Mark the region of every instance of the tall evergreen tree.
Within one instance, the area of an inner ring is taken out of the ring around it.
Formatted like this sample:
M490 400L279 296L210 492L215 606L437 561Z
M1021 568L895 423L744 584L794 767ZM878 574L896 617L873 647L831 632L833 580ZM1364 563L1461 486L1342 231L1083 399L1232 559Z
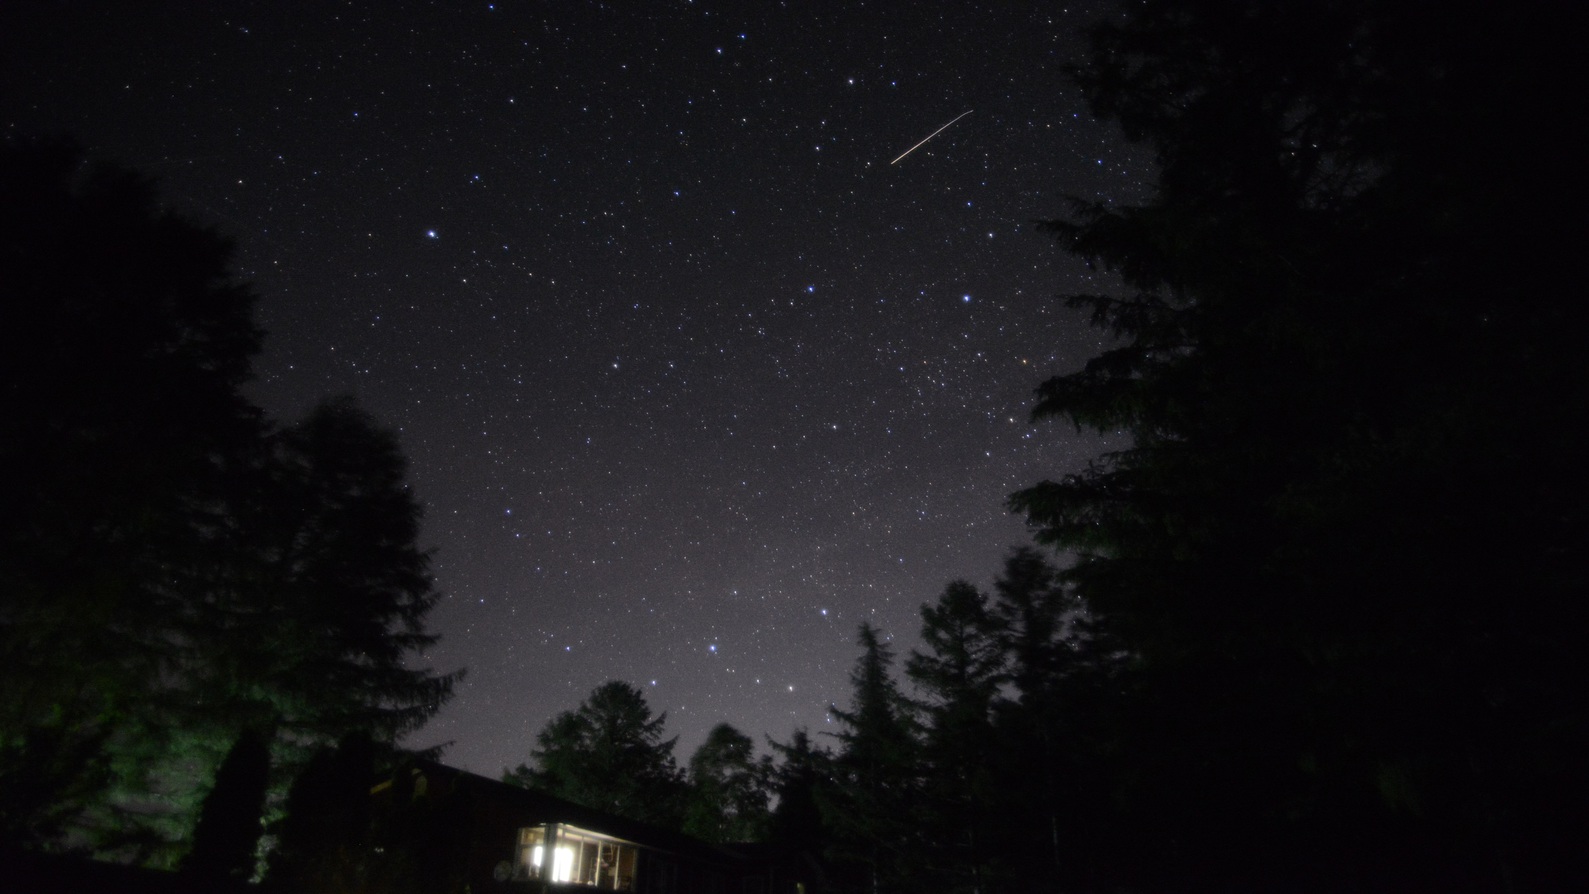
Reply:
M284 814L275 827L276 843L269 857L266 885L269 890L302 894L330 894L337 891L363 891L370 881L372 840L370 788L376 774L374 745L367 736L355 734L346 737L334 748L324 745L307 761L287 792Z
M921 859L937 890L980 892L987 890L993 850L988 809L993 801L993 708L1004 674L1004 658L986 596L969 582L952 581L935 604L922 606L922 638L927 649L910 654L905 672L923 698L924 727L921 752L924 774L922 802L914 814L926 837Z
M236 513L226 589L218 588L195 620L192 638L225 661L208 658L205 668L215 701L271 715L289 739L327 746L352 733L372 734L378 742L393 742L419 727L441 707L459 675L408 667L410 657L437 642L423 623L439 597L428 574L429 555L417 546L422 509L404 480L406 464L395 437L347 398L318 404L301 422L272 433Z
M797 729L786 744L769 739L769 745L781 758L773 772L773 785L776 802L770 821L768 839L770 843L793 852L800 853L819 860L826 850L829 838L822 815L821 804L833 783L833 755L828 750L815 745L805 729Z
M160 697L175 652L171 624L193 598L179 569L216 549L214 517L227 489L226 469L258 441L261 414L239 393L261 336L251 320L252 293L227 278L228 242L158 208L151 184L125 169L87 165L74 147L8 138L0 150L0 419L0 490L7 494L7 510L0 517L0 648L0 777L20 779L31 796L0 802L0 826L11 839L51 840L128 767L115 767L107 749L171 702ZM158 720L141 730L146 740L161 732Z
M193 846L183 860L181 871L197 879L223 887L240 885L251 880L255 874L270 772L269 736L255 729L246 729L238 738L217 771L214 784L204 801L193 835Z
M1094 871L1102 865L1130 863L1112 850L1106 832L1112 820L1111 795L1106 781L1118 768L1108 762L1123 705L1120 680L1127 663L1112 635L1098 624L1060 580L1060 570L1037 549L1021 546L1010 553L997 580L988 613L995 639L1004 656L1009 696L996 703L993 747L1001 757L993 766L993 795L987 808L992 814L1011 890L1089 890L1109 881Z
M0 656L11 670L0 679L0 780L24 780L0 806L0 832L9 842L47 845L71 830L103 853L170 866L193 831L203 793L230 745L247 729L277 729L273 755L289 773L313 747L360 728L393 742L434 714L457 678L408 666L415 653L435 640L422 627L436 596L417 545L419 507L406 485L395 439L346 402L323 406L297 425L275 430L240 393L260 338L251 318L253 295L227 275L228 242L159 208L148 182L114 167L85 165L76 150L9 139L0 153L0 419L0 481L13 509L0 518Z
M836 734L841 745L832 763L834 786L822 789L824 818L831 832L836 885L872 894L902 890L914 883L919 875L920 835L912 816L919 803L920 784L919 745L913 708L900 691L892 675L893 651L868 622L859 627L858 640L863 652L851 674L852 698L850 710L829 707L844 729Z
M445 702L458 675L407 666L411 656L436 641L423 622L438 597L427 573L428 556L416 546L420 508L403 481L404 463L394 438L348 400L323 403L297 424L269 433L234 477L214 553L180 569L190 580L192 598L164 620L172 648L161 694L169 704L160 712L121 727L109 748L120 779L105 808L91 813L102 847L124 850L153 834L158 838L184 838L203 789L197 782L222 755L216 746L240 728L273 727L278 796L315 750L356 732L390 746L422 724ZM153 794L170 808L129 818L121 806L147 803ZM123 844L119 837L131 828L143 837Z
M702 839L719 843L762 841L768 833L771 758L756 758L753 740L731 725L723 723L714 727L689 761L689 793L684 816L683 831Z
M1024 546L1014 549L1006 559L1002 572L995 582L995 598L985 611L996 630L1000 646L1007 654L1010 683L1014 685L1016 698L1023 702L1042 702L1057 683L1065 664L1062 658L1064 628L1076 605L1059 582L1059 569L1035 548Z
M672 755L676 739L662 739L667 714L653 715L640 689L620 681L610 681L597 687L577 709L556 715L538 735L532 757L534 766L523 764L504 773L504 781L543 790L581 804L623 816L673 828L681 826L686 783Z
M1141 835L1135 851L1168 881L1194 876L1229 889L1282 885L1513 887L1583 871L1574 842L1583 824L1559 822L1587 790L1576 754L1589 739L1583 652L1565 638L1585 625L1585 572L1566 560L1586 538L1586 478L1578 449L1558 435L1589 424L1584 353L1570 341L1572 230L1557 225L1583 208L1568 130L1563 99L1582 22L1540 3L1443 14L1435 4L1338 1L1302 6L1148 0L1094 33L1095 59L1077 74L1095 109L1155 150L1160 174L1151 203L1125 208L1079 203L1074 218L1051 226L1068 249L1123 277L1127 292L1072 297L1118 339L1115 348L1040 387L1036 416L1133 434L1133 444L1079 474L1014 495L1045 541L1079 555L1063 577L1122 634L1138 660L1127 742L1136 744L1119 794Z
M309 761L288 792L285 814L275 827L278 839L270 857L263 890L283 894L463 894L469 890L465 871L474 833L466 804L452 797L431 798L417 783L414 755L401 753L360 733L343 738L335 749L321 748Z

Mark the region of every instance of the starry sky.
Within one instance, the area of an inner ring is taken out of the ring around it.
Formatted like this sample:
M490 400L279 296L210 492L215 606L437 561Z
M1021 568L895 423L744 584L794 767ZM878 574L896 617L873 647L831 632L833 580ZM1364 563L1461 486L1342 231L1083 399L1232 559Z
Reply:
M1075 369L1106 342L1056 295L1108 288L1031 225L1066 213L1067 198L1141 202L1152 178L1148 158L1091 117L1061 68L1082 57L1088 4L639 2L29 2L0 4L0 124L7 133L74 135L92 155L152 174L172 207L235 238L237 275L255 287L267 340L250 394L277 418L292 419L323 397L350 393L402 438L443 598L430 619L443 641L422 660L469 674L451 702L409 744L451 742L447 762L491 776L528 758L536 731L609 678L641 685L686 759L711 726L726 720L757 738L833 729L827 706L847 704L859 622L882 627L902 655L915 644L920 609L956 577L987 585L1026 528L1003 507L1010 491L1082 467L1112 440L1028 421L1032 390L1043 378ZM953 119L952 124L895 164L890 161Z

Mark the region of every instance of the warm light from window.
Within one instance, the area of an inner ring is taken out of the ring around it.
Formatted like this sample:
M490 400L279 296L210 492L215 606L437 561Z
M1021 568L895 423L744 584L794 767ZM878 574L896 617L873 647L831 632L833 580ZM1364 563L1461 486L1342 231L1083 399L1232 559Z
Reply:
M567 847L556 847L554 854L554 861L553 880L559 882L568 882L572 880L574 857L572 849Z

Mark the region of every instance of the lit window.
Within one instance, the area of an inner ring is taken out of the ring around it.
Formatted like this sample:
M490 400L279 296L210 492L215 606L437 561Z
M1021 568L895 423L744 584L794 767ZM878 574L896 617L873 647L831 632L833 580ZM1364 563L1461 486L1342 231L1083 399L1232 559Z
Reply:
M561 824L520 828L514 877L521 880L546 878L550 881L586 885L606 890L634 891L639 849L633 844ZM546 866L546 850L551 848L551 866Z

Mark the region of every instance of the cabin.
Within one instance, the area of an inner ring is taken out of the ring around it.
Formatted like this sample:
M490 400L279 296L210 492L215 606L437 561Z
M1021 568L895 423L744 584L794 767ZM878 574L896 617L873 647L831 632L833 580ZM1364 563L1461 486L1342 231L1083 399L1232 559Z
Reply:
M399 771L407 777L384 781L372 790L378 805L395 806L398 799L424 805L427 813L446 816L445 836L457 844L446 849L452 877L462 877L472 894L575 894L586 889L644 894L808 894L812 870L800 856L761 846L715 845L680 833L595 810L539 792L430 762L420 762Z

